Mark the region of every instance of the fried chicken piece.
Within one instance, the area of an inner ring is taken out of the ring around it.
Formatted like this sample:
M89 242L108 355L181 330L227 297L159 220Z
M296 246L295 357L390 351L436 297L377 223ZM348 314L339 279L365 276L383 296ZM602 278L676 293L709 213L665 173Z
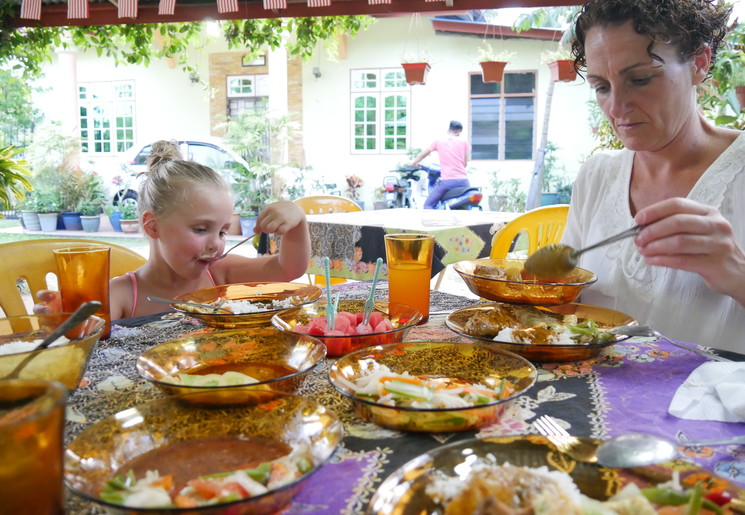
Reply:
M517 320L514 316L511 306L506 306L498 305L487 311L481 311L472 316L466 323L464 328L467 333L474 336L494 338L504 327L516 327L519 325Z

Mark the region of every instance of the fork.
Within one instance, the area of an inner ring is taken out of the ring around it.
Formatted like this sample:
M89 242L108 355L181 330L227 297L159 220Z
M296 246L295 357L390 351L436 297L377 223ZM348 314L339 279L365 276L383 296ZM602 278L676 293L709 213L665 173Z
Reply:
M540 434L544 436L561 452L569 456L577 461L592 463L597 463L597 444L571 435L562 427L558 423L554 418L548 415L543 415L534 421L533 425Z

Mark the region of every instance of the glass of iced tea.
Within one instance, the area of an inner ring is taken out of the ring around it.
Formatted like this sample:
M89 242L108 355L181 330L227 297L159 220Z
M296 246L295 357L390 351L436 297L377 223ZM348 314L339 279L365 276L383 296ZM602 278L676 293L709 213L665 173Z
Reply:
M67 390L61 383L52 381L22 380L1 380L0 385L0 496L3 513L63 514L63 474L62 470L63 448L63 436Z
M386 255L388 267L389 293L389 302L408 305L417 309L422 313L422 323L426 322L429 316L430 288L432 261L435 241L433 235L418 233L401 233L397 234L385 234Z
M109 284L110 268L110 247L103 245L92 245L54 249L54 253L57 267L58 284L62 302L62 311L67 312L72 312L85 302L94 300L101 302L101 309L94 314L104 319L106 323L101 339L108 337L110 330Z

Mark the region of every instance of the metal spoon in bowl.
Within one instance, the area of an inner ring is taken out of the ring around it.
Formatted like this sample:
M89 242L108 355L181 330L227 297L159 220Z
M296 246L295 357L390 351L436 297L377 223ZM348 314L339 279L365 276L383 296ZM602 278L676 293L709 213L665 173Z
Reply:
M84 303L53 331L40 342L38 346L29 352L33 352L45 349L61 337L79 325L91 315L100 309L101 303L97 301L89 301ZM19 363L4 379L12 379L17 377L20 372L36 355L32 353Z
M212 311L218 311L230 314L234 313L231 310L212 305L196 303L192 302L178 301L174 299L169 299L152 296L148 296L147 300L152 302L167 303L173 305L181 305L197 307L204 309L208 309Z
M570 246L562 244L553 244L544 246L529 256L524 265L524 269L528 272L536 276L546 278L560 278L571 272L577 265L579 256L583 253L588 251L614 242L622 239L635 236L644 226L636 225L630 229L582 249L575 249Z
M678 347L705 357L710 360L717 361L731 361L731 360L713 353L683 343L665 336L656 330L648 326L630 325L611 327L606 331L612 334L632 336L643 336L648 337L653 336L658 338L662 338L668 341L672 344Z

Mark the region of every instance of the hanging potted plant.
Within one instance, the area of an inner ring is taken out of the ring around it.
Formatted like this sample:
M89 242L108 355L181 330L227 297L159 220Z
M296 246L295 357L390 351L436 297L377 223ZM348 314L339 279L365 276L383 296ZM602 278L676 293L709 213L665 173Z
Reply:
M542 53L542 59L548 66L551 73L552 82L571 82L576 80L577 74L570 51L566 46L561 45L555 50Z
M483 82L501 82L503 78L504 69L510 60L514 57L515 53L510 51L499 51L491 45L484 43L479 49L479 56L478 60L482 70L482 78Z
M404 55L401 60L405 75L406 81L409 85L425 85L428 73L431 67L425 52L420 54L415 56L410 56Z

